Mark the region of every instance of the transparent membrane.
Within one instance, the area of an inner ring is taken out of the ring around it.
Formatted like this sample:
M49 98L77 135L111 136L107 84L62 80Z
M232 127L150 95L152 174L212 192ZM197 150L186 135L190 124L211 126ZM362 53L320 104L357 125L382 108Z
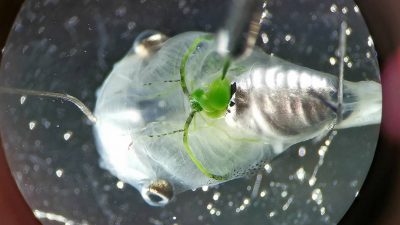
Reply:
M100 166L100 159L92 127L79 110L69 102L39 97L1 94L0 99L0 116L2 140L11 169L21 191L37 217L45 224L262 224L337 224L355 198L369 169L374 154L379 126L375 125L342 130L315 143L311 141L295 145L272 161L255 175L233 180L214 187L204 187L180 193L167 206L159 208L150 206L144 202L138 190L115 177L107 170ZM135 38L144 30L152 29L160 31L171 37L186 31L198 31L215 32L222 24L230 1L169 1L92 1L70 2L42 0L26 2L17 19L3 52L0 79L1 86L66 93L76 97L82 101L91 109L95 108L97 91L112 69L113 65L123 57L131 47ZM350 1L272 1L267 2L258 44L266 53L273 54L293 63L332 74L338 74L339 58L337 54L340 24L344 19L348 23L344 78L350 81L379 80L377 61L373 43L357 7Z

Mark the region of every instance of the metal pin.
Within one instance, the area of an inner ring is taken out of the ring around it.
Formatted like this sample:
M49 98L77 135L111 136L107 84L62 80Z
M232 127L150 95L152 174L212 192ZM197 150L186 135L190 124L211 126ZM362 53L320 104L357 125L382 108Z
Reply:
M255 45L260 28L260 23L263 7L262 7L264 2L260 0L233 0L225 25L219 32L217 36L217 50L220 55L235 58L243 57L251 53L251 51Z
M338 119L337 123L340 123L343 119L343 90L344 70L344 59L346 52L346 47L347 43L346 34L345 32L347 28L348 27L346 22L344 20L341 24L339 44L339 52L340 60L339 69L338 90L338 104L337 109Z

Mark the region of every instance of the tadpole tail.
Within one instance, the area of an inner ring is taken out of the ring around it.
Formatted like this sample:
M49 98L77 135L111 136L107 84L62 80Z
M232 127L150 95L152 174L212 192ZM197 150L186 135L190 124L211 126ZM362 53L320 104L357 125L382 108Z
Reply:
M200 171L205 175L210 178L215 179L213 180L223 181L227 180L229 176L227 175L223 175L223 176L210 173L201 163L195 156L192 151L190 147L188 137L188 133L189 127L196 113L196 111L192 111L189 115L186 121L184 126L183 139L183 143L186 151L190 158Z
M70 102L76 106L88 119L92 124L95 124L97 120L93 113L92 112L85 104L75 97L67 94L51 92L39 91L23 89L0 87L0 93L13 94L37 96L42 97L47 97L51 98L60 99Z

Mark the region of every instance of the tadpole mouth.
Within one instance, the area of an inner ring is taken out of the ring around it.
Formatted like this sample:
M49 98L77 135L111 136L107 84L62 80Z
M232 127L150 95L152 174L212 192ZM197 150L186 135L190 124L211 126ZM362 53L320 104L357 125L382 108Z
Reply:
M173 197L173 189L171 184L164 180L157 180L152 182L148 185L143 187L141 193L141 194L143 198L149 205L161 207L166 205L170 202Z

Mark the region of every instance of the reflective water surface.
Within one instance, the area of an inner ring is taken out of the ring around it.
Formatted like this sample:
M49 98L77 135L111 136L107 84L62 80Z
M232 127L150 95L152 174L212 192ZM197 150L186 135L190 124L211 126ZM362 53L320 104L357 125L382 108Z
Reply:
M92 127L79 110L69 102L39 97L1 94L0 99L0 131L10 166L20 189L37 217L45 224L265 224L337 224L358 194L373 158L379 129L378 125L342 130L315 143L311 141L298 144L264 167L257 175L232 181L213 187L204 187L180 194L169 204L163 208L152 207L146 204L136 189L116 178L100 166ZM94 109L97 90L110 72L114 63L121 59L131 47L136 36L145 29L158 30L170 36L187 31L201 31L214 32L222 25L230 1L190 0L171 1L151 0L124 1L86 0L78 1L34 0L26 2L16 20L4 51L0 72L0 86L68 93L83 101L90 109ZM263 22L258 44L264 51L300 65L337 75L339 59L337 53L340 23L344 20L349 24L346 34L348 39L347 54L345 58L345 79L353 81L370 80L379 80L376 56L372 41L358 9L352 1L337 1L297 0L293 1L269 0L265 8Z

